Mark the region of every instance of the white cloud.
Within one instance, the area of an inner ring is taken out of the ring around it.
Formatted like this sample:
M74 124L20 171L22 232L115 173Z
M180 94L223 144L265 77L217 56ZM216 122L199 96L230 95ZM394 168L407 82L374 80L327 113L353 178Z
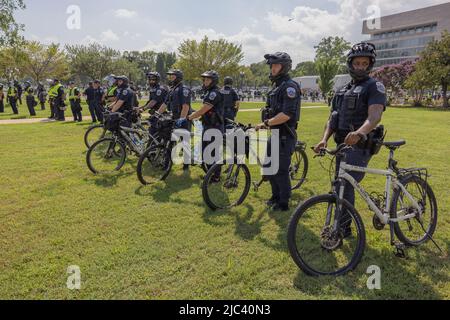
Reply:
M125 9L119 9L114 11L114 16L120 18L125 18L127 19L132 18L137 16L137 13L138 12Z
M111 29L109 29L107 30L102 32L101 35L101 41L103 42L118 41L119 39L118 35L114 33Z

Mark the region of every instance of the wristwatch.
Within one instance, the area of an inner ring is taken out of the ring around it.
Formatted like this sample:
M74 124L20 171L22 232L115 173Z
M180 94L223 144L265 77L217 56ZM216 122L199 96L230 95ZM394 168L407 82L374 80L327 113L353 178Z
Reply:
M265 126L269 128L270 128L269 121L270 120L265 120L264 123Z

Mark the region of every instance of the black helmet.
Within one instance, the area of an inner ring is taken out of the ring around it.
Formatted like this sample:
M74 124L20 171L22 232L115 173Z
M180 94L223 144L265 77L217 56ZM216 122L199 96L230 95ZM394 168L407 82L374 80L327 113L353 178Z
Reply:
M217 86L217 85L219 81L219 76L218 72L217 72L213 70L210 70L205 72L200 76L203 78L208 78L212 79L212 81L211 85L207 88L205 89L211 88Z
M29 88L31 85L32 84L28 81L25 81L24 84L25 89Z
M178 69L171 69L165 74L168 75L175 75L176 77L177 78L173 81L168 81L169 86L175 86L179 84L183 79L184 76L182 71Z
M233 85L233 78L232 78L228 76L224 78L224 84L225 86L229 86Z
M115 78L118 82L119 80L123 81L123 84L119 87L124 88L128 87L129 83L129 78L124 75L120 76L116 76Z
M269 65L277 64L281 64L283 67L279 74L275 76L270 75L269 78L273 81L277 80L279 78L288 74L288 73L292 68L292 60L288 53L282 52L277 52L273 54L267 54L263 57L266 59L266 63Z
M150 72L146 74L146 75L149 81L150 80L154 80L158 83L160 82L161 78L160 74L157 72Z
M365 42L363 42L354 45L351 49L347 55L347 66L349 73L353 79L358 81L366 79L369 75L374 66L376 59L377 54L376 53L376 49L374 44ZM354 70L352 62L355 57L370 57L370 63L369 67L365 70Z

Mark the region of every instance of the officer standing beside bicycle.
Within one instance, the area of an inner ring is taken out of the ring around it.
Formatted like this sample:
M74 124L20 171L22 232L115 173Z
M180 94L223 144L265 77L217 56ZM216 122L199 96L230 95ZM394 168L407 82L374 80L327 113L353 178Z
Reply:
M160 85L161 75L157 72L149 72L147 75L149 87L149 100L141 109L142 111L149 110L151 114L155 111L159 109L166 100L168 92L164 87Z
M223 135L224 131L224 119L223 96L218 86L219 80L219 74L215 71L211 70L203 73L201 76L203 80L203 88L204 94L203 105L201 109L195 112L187 118L191 121L202 117L203 132L203 136L207 130L214 129L219 130ZM204 152L205 148L212 142L202 139L202 149ZM212 179L217 181L220 177L220 171L217 171L216 176ZM215 163L206 163L207 169ZM211 157L216 157L213 153Z
M272 190L272 197L267 201L267 205L275 211L285 211L289 210L289 202L291 195L291 183L289 174L289 170L291 163L291 157L294 152L297 139L296 131L298 122L300 118L301 92L299 85L290 78L289 72L292 68L292 61L289 55L283 52L277 52L276 54L265 54L266 63L270 66L271 70L270 79L275 87L268 93L268 102L263 116L264 122L256 126L256 130L265 129L278 130L279 134L278 142L274 140L273 136L269 139L268 150L270 150L272 144L278 143L279 147L279 161L278 172L266 175L270 182ZM270 155L274 158L275 155Z
M103 123L103 114L105 110L102 103L103 103L103 90L100 85L101 85L100 81L96 79L93 83L93 95L92 100L93 98L92 104L93 102L93 108L95 112L96 117L100 123Z
M224 112L224 118L227 119L234 121L238 112L240 103L238 94L236 92L232 87L233 83L233 79L230 77L225 77L224 80L224 86L221 92L223 96Z
M386 107L386 97L384 85L369 76L376 61L376 50L373 44L363 42L353 46L347 56L347 67L352 81L336 92L332 102L332 111L322 139L315 147L314 152L319 153L321 149L326 148L329 139L334 133L334 140L338 145L343 143L353 147L345 150L345 160L347 164L363 167L367 167L372 155L369 147L373 138L382 138L372 136L375 129L380 122ZM351 235L351 217L347 212L343 212L341 224L345 238ZM343 197L353 205L355 201L354 187L346 183ZM351 176L359 183L364 177L364 173L350 172ZM336 163L337 171L340 163Z
M123 76L119 76L115 78L117 79L118 92L116 101L111 104L108 108L113 112L125 113L127 111L131 111L133 107L133 101L134 93L129 87L129 81L127 77ZM129 119L132 117L129 115ZM130 124L132 123L130 119Z

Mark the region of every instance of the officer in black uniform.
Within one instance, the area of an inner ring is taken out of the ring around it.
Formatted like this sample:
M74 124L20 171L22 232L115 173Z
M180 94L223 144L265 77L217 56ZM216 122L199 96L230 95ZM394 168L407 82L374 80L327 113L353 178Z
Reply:
M4 85L0 84L0 113L4 113L4 97L3 86Z
M93 123L96 123L97 121L96 113L95 109L94 98L95 94L94 91L95 91L92 80L88 84L88 88L85 89L84 94L86 97L86 101L88 105L89 110L92 120Z
M12 109L14 114L19 114L17 106L18 95L16 87L15 87L13 82L11 82L7 93L7 101L10 105Z
M22 87L17 80L14 80L14 85L16 88L18 96L18 101L21 106L22 104L22 99L23 89Z
M224 104L224 117L225 119L229 119L233 121L235 120L237 113L239 109L239 103L240 105L239 97L235 90L232 88L233 80L231 77L225 77L224 80L224 86L221 92L223 96ZM226 127L230 126L226 124Z
M41 110L45 110L46 94L47 96L47 94L44 87L41 83L39 83L37 89L37 97L41 106Z
M103 123L103 114L105 110L103 106L103 98L104 92L100 85L101 84L99 80L95 80L93 83L93 98L92 102L94 111L96 117L100 123Z
M167 99L168 91L164 87L160 85L161 75L157 72L149 72L147 75L149 87L149 100L142 108L138 108L140 112L147 110L149 110L150 114L154 114L155 111L159 110L162 105ZM153 135L156 134L156 125L157 119L154 117L150 117L150 123L151 127L149 132Z
M35 108L34 108L37 104L37 102L34 95L34 91L29 82L25 87L26 89L26 101L30 116L36 116Z
M191 123L188 121L186 121L188 115L192 113L191 104L191 91L188 87L183 85L183 71L176 69L174 70L170 70L167 72L168 80L168 84L170 89L165 102L161 106L158 111L162 113L168 110L172 112L174 120L177 120L178 127L181 129L185 129L191 132Z
M272 195L271 199L267 201L267 205L275 211L285 211L289 210L289 200L291 196L291 183L289 175L289 169L291 162L291 157L294 151L297 138L296 131L298 122L300 118L301 93L299 85L291 79L288 73L292 68L292 61L289 55L283 52L278 52L274 54L267 54L264 56L271 69L270 79L274 84L274 88L269 92L268 103L263 116L264 122L256 126L256 130L268 128L279 130L279 138L276 142L272 136L269 140L268 151L273 143L278 143L279 147L279 166L278 170L275 174L267 175L271 184L272 190ZM276 155L271 155L273 159Z
M74 120L76 122L82 122L82 112L81 101L80 97L81 93L79 89L75 86L75 84L72 80L69 84L69 101Z
M187 119L191 121L201 117L203 128L203 135L208 131L206 130L214 129L218 130L224 134L224 106L223 108L224 99L219 87L218 88L219 78L219 74L213 70L204 72L201 76L203 81L203 90L204 96L203 101L203 105L201 109L191 114ZM202 139L202 150L204 151L207 146L213 142ZM219 169L212 179L217 181L221 178ZM208 169L215 163L205 163Z
M134 92L130 89L129 84L129 79L125 76L116 76L118 88L117 100L107 107L113 112L117 112L124 113L133 109L133 100ZM129 114L131 120L131 113L130 115Z
M347 67L352 81L336 92L332 102L332 111L322 139L315 147L315 152L319 152L321 148L326 148L329 139L334 133L334 139L337 144L344 143L352 148L345 150L346 154L345 160L348 164L363 167L367 167L372 155L368 147L367 137L378 125L386 108L386 97L384 85L369 76L370 72L373 68L376 61L376 52L374 44L362 42L353 46L347 56ZM351 235L351 217L347 212L343 212L341 224L345 238ZM355 200L354 189L350 184L345 184L344 198L354 205ZM352 172L350 174L356 181L361 182L364 177L364 173ZM336 171L339 167L339 163L336 163Z

